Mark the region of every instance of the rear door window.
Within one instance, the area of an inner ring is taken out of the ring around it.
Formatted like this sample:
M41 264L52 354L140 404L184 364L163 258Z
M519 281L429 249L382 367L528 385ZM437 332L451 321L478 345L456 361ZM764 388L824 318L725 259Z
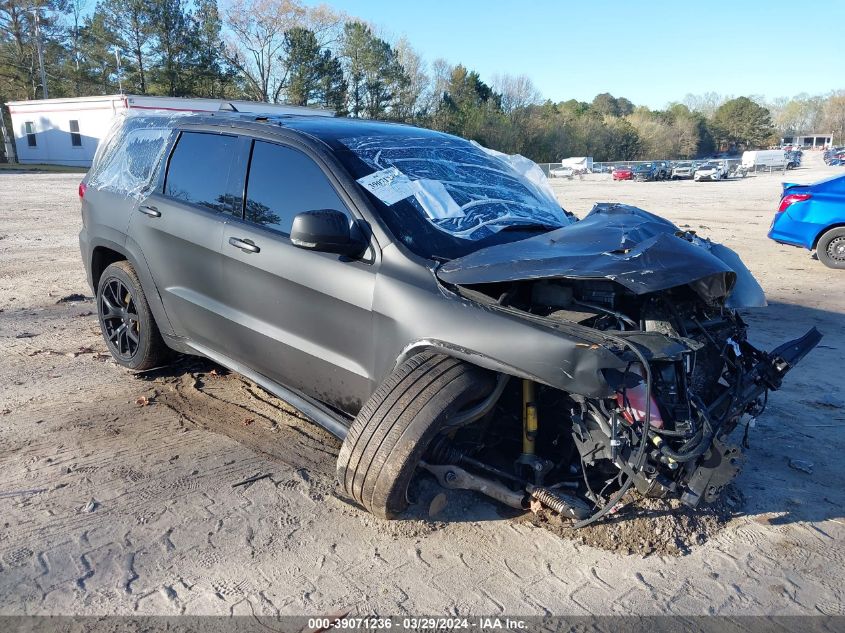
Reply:
M223 212L232 212L232 197L228 191L229 172L238 141L237 136L195 132L183 132L178 140L169 163L164 189L164 195L189 203L202 206L212 210Z
M303 152L292 148L261 141L254 141L247 182L246 193L245 220L289 236L294 216L300 212L322 209L333 209L350 215L331 183L317 164Z

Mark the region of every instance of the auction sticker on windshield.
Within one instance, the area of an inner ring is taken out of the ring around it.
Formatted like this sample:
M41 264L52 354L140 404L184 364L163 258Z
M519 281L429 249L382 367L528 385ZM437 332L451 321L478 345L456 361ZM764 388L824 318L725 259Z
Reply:
M414 194L410 179L396 167L389 167L359 179L356 181L387 205L392 205Z

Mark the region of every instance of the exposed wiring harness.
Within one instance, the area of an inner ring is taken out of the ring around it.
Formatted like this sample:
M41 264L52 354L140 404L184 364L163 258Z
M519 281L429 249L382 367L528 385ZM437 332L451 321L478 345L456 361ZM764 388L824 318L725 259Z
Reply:
M638 452L635 458L633 472L641 471L646 455L646 448L650 431L651 411L652 376L651 369L646 359L637 347L623 338L604 332L605 336L624 348L630 349L642 365L645 374L646 384L645 413L643 423L643 431L640 441ZM634 483L634 474L629 474L625 482L609 501L591 516L574 524L571 529L579 529L594 523L613 510Z

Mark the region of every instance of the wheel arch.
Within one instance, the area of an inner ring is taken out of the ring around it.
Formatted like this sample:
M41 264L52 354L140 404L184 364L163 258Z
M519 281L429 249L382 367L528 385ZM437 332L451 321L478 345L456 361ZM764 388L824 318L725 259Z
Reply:
M91 280L95 293L99 283L100 279L105 268L114 263L120 261L128 261L127 255L111 246L99 245L93 248L91 255Z
M831 230L838 228L845 228L845 222L839 222L827 226L818 232L814 239L812 243L812 249L815 250L822 236Z
M90 272L90 279L95 295L102 274L109 265L121 261L127 261L134 269L141 283L141 286L160 333L166 337L173 336L173 329L168 318L161 299L146 262L139 248L137 257L132 251L130 247L133 243L128 237L125 245L120 245L108 240L96 240L91 242L91 252L88 264Z
M473 350L444 341L435 339L422 339L413 342L404 348L394 362L393 371L409 359L418 354L425 352L431 352L455 358L490 371L510 377L523 378L547 384L541 377L532 375L512 365Z

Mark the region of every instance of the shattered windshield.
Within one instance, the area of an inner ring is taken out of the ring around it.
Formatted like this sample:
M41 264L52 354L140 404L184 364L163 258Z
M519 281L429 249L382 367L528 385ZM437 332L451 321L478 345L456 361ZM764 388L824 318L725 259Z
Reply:
M425 257L454 258L492 244L515 240L570 224L571 220L557 202L539 167L522 157L500 154L456 137L428 132L415 135L412 131L404 134L361 136L340 139L340 143L349 151L338 151L338 157L351 174L375 201L382 217L394 235L414 252Z

